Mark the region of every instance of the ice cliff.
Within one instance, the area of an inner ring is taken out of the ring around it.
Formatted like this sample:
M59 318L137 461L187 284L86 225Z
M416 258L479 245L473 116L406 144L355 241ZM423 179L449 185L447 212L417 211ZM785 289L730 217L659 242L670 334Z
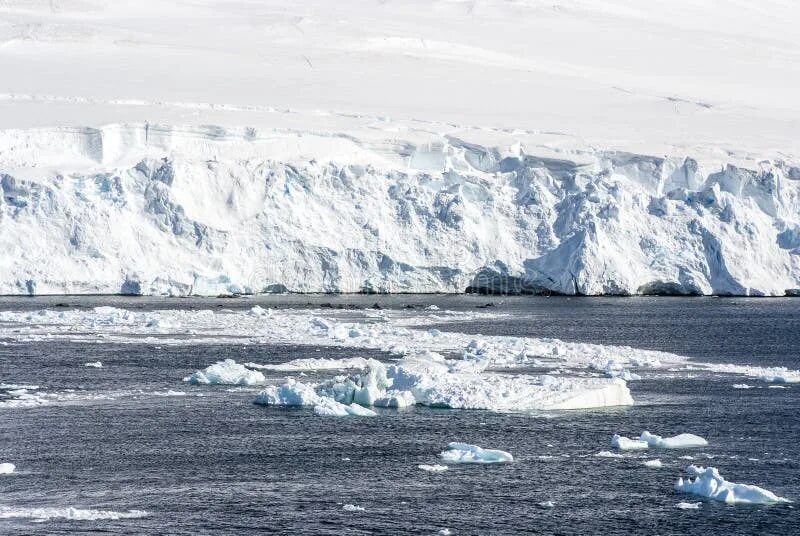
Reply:
M95 129L35 129L1 132L0 147L0 294L95 293L206 295L286 291L311 292L506 292L584 294L677 294L782 295L800 287L800 169L780 160L761 161L749 168L697 162L690 154L667 158L610 151L573 151L560 156L520 144L492 148L444 135L423 143L362 141L352 136L214 127L179 128L144 124L121 124Z

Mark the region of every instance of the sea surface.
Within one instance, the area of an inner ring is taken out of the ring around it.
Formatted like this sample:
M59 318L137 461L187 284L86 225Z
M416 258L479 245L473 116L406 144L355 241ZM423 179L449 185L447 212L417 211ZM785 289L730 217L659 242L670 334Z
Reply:
M379 418L323 418L306 409L256 406L253 401L256 390L218 386L189 386L181 379L225 357L241 362L277 363L304 357L389 357L381 352L328 347L223 344L168 346L150 342L137 344L0 341L0 384L37 385L42 390L81 394L78 401L35 407L0 407L0 462L15 463L18 472L0 476L0 534L402 534L733 535L800 534L800 516L795 505L729 506L674 492L674 483L688 463L717 467L728 480L758 485L800 502L800 384L776 387L739 377L708 373L663 375L629 383L636 405L628 408L527 414L435 409L378 410ZM113 306L134 309L185 309L270 307L420 309L432 304L451 310L490 310L509 314L499 319L444 324L437 328L477 334L543 337L669 351L706 361L800 368L800 299L490 297L489 296L278 296L241 299L173 299L101 297L0 298L0 310ZM710 440L706 449L637 452L622 458L598 458L613 434L638 435L643 429L666 436L689 431ZM418 464L437 464L437 455L449 441L461 441L513 452L513 465L457 465L438 475L417 469ZM35 517L33 509L70 507L114 512L145 511L144 517L85 520ZM659 470L646 467L642 462L658 458L665 464ZM682 501L701 503L698 509L685 510L675 507ZM84 367L84 363L100 360L103 368ZM741 382L754 388L734 389Z

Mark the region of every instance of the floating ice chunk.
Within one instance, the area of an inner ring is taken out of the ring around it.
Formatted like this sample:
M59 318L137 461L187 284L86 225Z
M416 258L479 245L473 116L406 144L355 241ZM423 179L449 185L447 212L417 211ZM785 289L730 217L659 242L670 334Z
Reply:
M783 367L764 367L744 365L707 363L696 363L687 368L694 369L700 369L715 372L731 374L743 375L753 379L763 381L769 383L800 383L800 370L794 370Z
M734 384L732 387L732 388L737 389L752 389L755 387L747 384Z
M443 528L438 531L438 535L441 536L450 536L454 533L448 528Z
M554 508L555 505L553 501L548 500L548 501L539 502L538 505L543 508Z
M436 311L440 309L439 307L434 304L432 304L428 306L427 305L426 310L431 310Z
M343 510L350 512L364 512L366 508L356 505L350 504L346 504L343 506Z
M433 472L435 473L447 471L449 466L437 464L430 465L424 464L416 466L420 469L429 472Z
M84 364L85 367L96 368L102 368L103 366L102 362L100 361L96 361L94 362L88 362Z
M513 457L510 453L500 450L488 449L484 449L478 446L464 443L452 442L447 445L447 449L438 455L444 460L453 463L474 463L479 464L502 463L509 463L513 462Z
M621 454L612 452L610 451L600 451L594 455L595 457L612 458L624 458L625 456Z
M202 371L198 371L185 378L184 381L193 384L230 385L239 385L246 386L263 384L265 380L264 376L261 372L249 369L243 365L237 363L231 359L226 359L209 366Z
M678 491L698 495L729 504L762 504L785 503L790 501L758 486L728 482L720 474L716 468L712 467L707 468L690 465L686 470L689 476L685 479L679 478L674 487Z
M0 475L10 474L14 473L16 468L14 464L10 463L0 463Z
M700 502L683 502L683 501L676 504L675 507L679 509L700 509L702 503Z
M293 360L285 363L277 364L266 364L246 363L245 366L251 368L256 369L288 372L314 370L331 370L362 369L368 367L368 360L360 357L353 358L335 359L321 358L309 358Z
M612 437L611 443L612 447L622 450L643 450L649 447L648 443L642 440L631 439L627 437L616 434Z
M130 510L126 512L119 512L103 510L83 509L70 507L64 508L15 508L2 506L0 509L0 519L21 518L45 520L55 518L61 518L69 520L89 521L92 520L112 520L141 518L147 516L147 512L139 510Z
M664 467L663 466L663 464L660 459L656 459L652 460L647 460L643 462L643 465L649 468L655 468L655 469Z
M640 435L640 440L646 442L650 447L670 449L684 448L703 447L708 445L708 441L697 435L685 433L671 437L663 438L660 436L645 431Z
M314 406L314 411L316 415L325 416L343 417L350 416L367 416L372 417L378 415L374 411L354 403L348 405L337 402L329 398L321 398Z

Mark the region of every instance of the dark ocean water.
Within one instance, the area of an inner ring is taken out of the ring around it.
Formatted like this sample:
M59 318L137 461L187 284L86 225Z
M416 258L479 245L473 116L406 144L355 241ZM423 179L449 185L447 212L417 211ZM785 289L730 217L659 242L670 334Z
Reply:
M718 376L666 377L629 383L637 405L631 408L530 415L433 409L379 410L379 418L321 418L306 409L265 408L251 404L256 391L182 384L182 377L221 358L267 363L320 355L315 347L211 345L181 347L50 342L0 345L0 382L39 385L44 390L112 394L113 399L29 408L0 408L0 462L16 463L18 474L0 477L0 508L75 507L117 511L146 510L147 518L87 521L0 519L0 534L436 534L445 527L455 534L799 534L800 518L794 506L728 506L703 500L700 510L677 510L677 502L702 500L672 491L689 454L697 464L716 466L728 480L760 485L792 500L800 500L800 417L797 410L800 385L778 390L742 378ZM95 298L0 299L0 309L109 305L132 308L250 307L256 301L279 307L413 307L434 303L443 308L467 310L493 302L492 310L511 314L499 320L445 325L442 329L488 334L539 336L664 350L722 362L800 367L800 301L777 299L597 299L404 296L282 297L253 300L182 300ZM593 455L607 449L613 432L635 435L646 429L666 436L687 431L707 437L711 446L695 451L649 451L640 458L607 459ZM516 463L499 466L453 466L446 473L432 474L417 469L417 464L433 464L446 443L458 440L513 452ZM380 353L329 347L322 352L327 357L373 356L385 359ZM663 469L648 469L642 460L661 458ZM186 396L154 396L169 389L186 392ZM103 369L85 368L83 362L102 360ZM363 512L344 511L343 504L361 505ZM746 381L758 388L743 390L731 386ZM538 505L552 500L552 509Z

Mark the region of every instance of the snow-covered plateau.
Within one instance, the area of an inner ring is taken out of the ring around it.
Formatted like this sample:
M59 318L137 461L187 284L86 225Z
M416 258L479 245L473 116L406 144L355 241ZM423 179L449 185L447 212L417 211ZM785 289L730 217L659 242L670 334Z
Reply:
M0 245L0 294L98 293L196 295L274 292L463 292L467 290L578 294L696 294L778 295L800 293L800 164L796 128L800 118L795 3L772 1L727 6L676 0L638 4L622 0L551 2L498 0L411 2L238 2L203 0L191 3L10 0L0 4Z

